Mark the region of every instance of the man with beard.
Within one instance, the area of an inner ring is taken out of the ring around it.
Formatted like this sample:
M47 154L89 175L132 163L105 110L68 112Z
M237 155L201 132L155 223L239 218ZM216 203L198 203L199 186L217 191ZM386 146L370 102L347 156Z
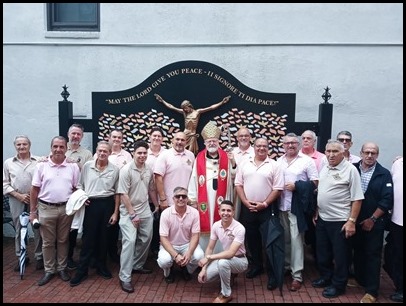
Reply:
M218 205L225 199L233 201L233 183L236 165L234 160L229 159L227 152L221 149L219 143L219 139L221 132L214 122L210 121L203 129L201 133L206 147L205 149L199 152L194 163L191 177L188 185L189 196L192 206L198 209L200 216L201 235L199 245L205 250L209 242L211 227L214 222L220 220L218 209ZM221 251L221 245L217 243L215 252Z

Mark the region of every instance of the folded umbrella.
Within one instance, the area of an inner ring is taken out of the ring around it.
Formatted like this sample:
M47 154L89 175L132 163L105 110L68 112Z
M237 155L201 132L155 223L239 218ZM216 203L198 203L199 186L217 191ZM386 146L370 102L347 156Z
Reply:
M20 234L21 238L20 243L20 255L19 259L20 271L20 276L22 280L23 278L26 264L27 250L28 236L27 229L29 222L29 214L28 212L24 212L19 216L21 227Z
M268 229L267 227L267 232L265 248L269 263L271 273L270 277L274 279L280 291L281 296L283 295L282 291L284 280L285 249L284 234L284 230L280 222L278 215L278 209L275 205L271 205L272 211L271 216L267 223Z

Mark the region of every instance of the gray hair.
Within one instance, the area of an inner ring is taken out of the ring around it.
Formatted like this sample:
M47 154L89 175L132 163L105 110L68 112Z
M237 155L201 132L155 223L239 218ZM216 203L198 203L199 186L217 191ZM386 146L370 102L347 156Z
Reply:
M315 132L311 130L308 130L304 131L301 135L303 138L303 134L307 133L311 134L313 140L316 140L317 138L317 136Z
M103 141L99 141L97 144L96 151L97 149L100 145L104 145L108 146L109 151L111 154L112 150L112 147L110 143L106 141L102 140Z
M17 139L22 138L26 139L31 147L31 142L29 138L27 137L29 136L23 135L18 135L17 137L16 135L13 142L15 146L15 143L16 145Z
M82 131L82 135L84 133L84 129L83 125L76 123L72 124L69 128L68 133L69 134L73 128L78 128Z
M173 191L173 194L175 194L180 191L185 191L187 195L188 191L186 188L179 186L177 187L175 187Z
M341 150L341 152L343 152L345 147L344 147L343 143L337 140L331 139L329 139L326 144L326 149L327 147L327 145L331 144L335 144L339 146Z
M63 136L56 136L52 138L51 143L51 148L52 148L54 140L61 140L65 142L65 147L67 147L67 143L68 143L66 138Z
M287 137L292 137L296 138L300 145L301 141L301 138L294 133L290 133L286 134L284 137L283 135L282 141L284 142Z
M342 131L341 131L338 133L336 138L337 138L341 135L345 135L350 137L352 141L352 136L351 132L344 130Z

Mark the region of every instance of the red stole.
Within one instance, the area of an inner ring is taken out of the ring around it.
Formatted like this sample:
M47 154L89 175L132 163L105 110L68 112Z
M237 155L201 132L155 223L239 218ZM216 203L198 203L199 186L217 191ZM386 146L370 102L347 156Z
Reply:
M198 209L200 216L200 223L201 233L210 233L211 226L210 221L210 207L208 202L208 198L206 182L207 182L206 171L206 159L207 149L202 150L204 151L199 152L196 158L197 162L198 196ZM214 222L220 220L220 217L218 211L218 205L225 199L227 191L228 162L228 158L227 153L223 150L219 148L218 151L219 157L219 161L218 182L216 196L215 200L214 213Z

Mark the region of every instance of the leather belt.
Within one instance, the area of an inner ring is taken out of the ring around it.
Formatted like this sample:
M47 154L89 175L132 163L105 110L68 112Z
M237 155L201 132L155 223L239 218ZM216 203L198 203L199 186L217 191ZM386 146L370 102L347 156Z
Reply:
M242 258L246 256L245 254L238 254L240 255L235 255L235 257Z
M44 201L40 199L39 198L39 202L40 202L46 205L53 206L59 206L66 205L67 202L51 203Z

